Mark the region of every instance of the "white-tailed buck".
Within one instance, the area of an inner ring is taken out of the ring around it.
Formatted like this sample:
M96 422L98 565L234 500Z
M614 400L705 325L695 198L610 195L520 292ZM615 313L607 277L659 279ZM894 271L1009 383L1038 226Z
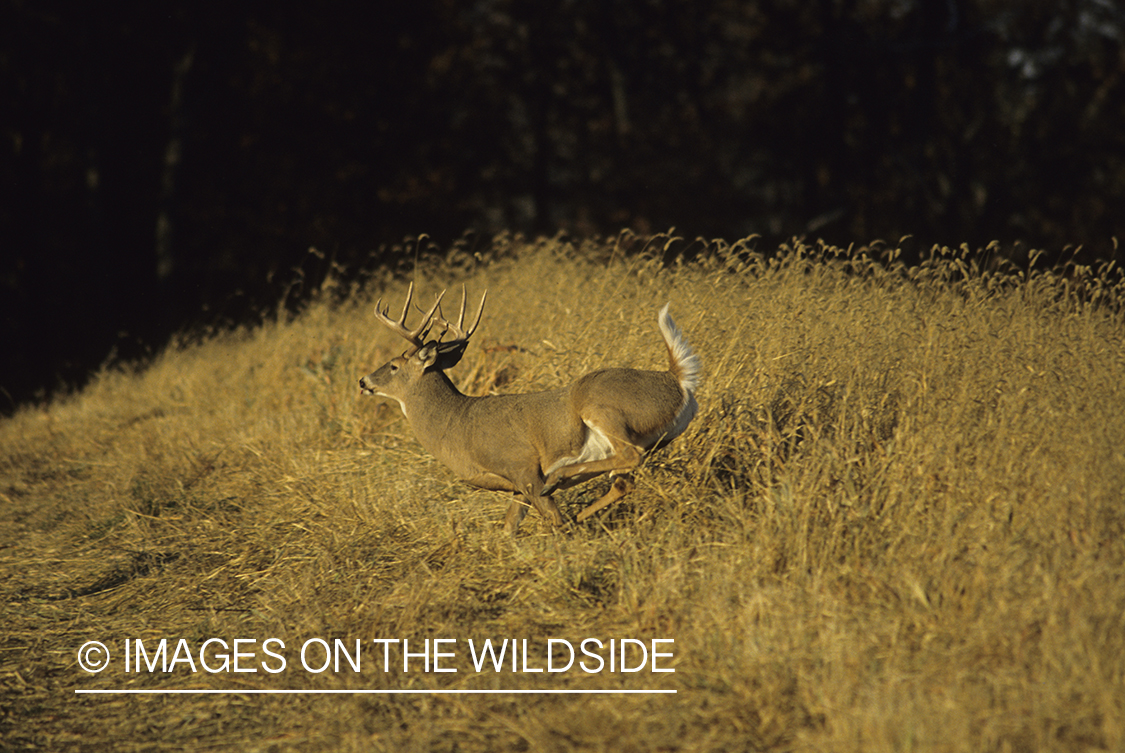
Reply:
M625 474L637 467L646 451L667 443L682 433L695 415L700 364L664 306L656 319L669 353L668 371L648 371L625 368L602 369L585 375L568 387L539 393L474 397L462 394L443 372L458 363L481 320L487 290L471 327L464 329L465 293L456 326L444 318L439 308L444 290L417 326L408 330L406 323L414 287L410 284L401 316L394 321L377 301L375 318L411 343L407 351L359 381L362 392L397 399L420 444L468 484L519 495L506 512L506 528L513 534L531 505L557 526L564 521L551 493L606 473ZM634 487L628 476L618 476L605 496L578 514L579 522L627 494ZM432 331L438 336L426 341Z

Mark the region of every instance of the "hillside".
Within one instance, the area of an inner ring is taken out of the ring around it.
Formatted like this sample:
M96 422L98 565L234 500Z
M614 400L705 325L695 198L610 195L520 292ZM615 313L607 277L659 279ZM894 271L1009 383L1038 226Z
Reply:
M699 416L679 440L646 460L631 497L561 534L532 512L513 541L500 530L508 497L466 486L419 448L396 403L359 395L357 380L403 349L371 316L375 297L400 305L408 281L388 277L252 329L182 341L140 369L105 371L84 391L0 422L0 545L4 626L0 657L0 748L7 750L509 750L1059 750L1120 750L1125 742L1125 329L1122 277L1116 270L979 269L972 253L944 249L918 267L903 267L888 253L793 245L766 256L720 243L690 262L621 254L612 242L513 241L489 259L454 254L417 270L420 304L447 286L452 300L490 290L482 325L452 378L469 394L546 390L606 364L665 368L655 312L666 302L704 364ZM95 690L674 690L676 694L75 694ZM515 640L521 662L476 665L483 640ZM110 650L109 668L95 675L81 670L78 649L96 639ZM571 516L607 487L603 478L556 497ZM336 639L347 652L361 645L361 671L345 656L319 671Z

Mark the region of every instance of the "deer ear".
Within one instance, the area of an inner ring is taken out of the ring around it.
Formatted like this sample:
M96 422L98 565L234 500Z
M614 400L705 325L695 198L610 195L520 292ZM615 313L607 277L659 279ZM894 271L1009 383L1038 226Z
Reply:
M416 354L412 357L415 360L421 365L423 369L428 369L434 364L438 356L438 343L435 341L431 341L418 350Z
M468 342L453 342L442 344L438 343L438 358L439 368L443 370L449 369L458 364L465 352Z

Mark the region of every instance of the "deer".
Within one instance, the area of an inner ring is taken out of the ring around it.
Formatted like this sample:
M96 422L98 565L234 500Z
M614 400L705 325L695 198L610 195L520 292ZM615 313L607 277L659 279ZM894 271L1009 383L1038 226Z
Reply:
M361 394L382 396L397 401L420 445L465 482L479 488L516 494L506 513L504 528L512 536L532 506L558 530L565 522L552 494L609 473L613 480L608 491L576 517L580 523L635 489L632 474L647 452L665 446L683 433L698 411L696 396L702 365L669 313L670 302L658 314L657 323L668 352L669 364L667 372L608 367L588 373L566 387L536 393L469 396L459 391L445 372L459 362L480 323L488 290L483 293L472 325L465 329L466 292L464 287L457 324L447 321L441 311L443 290L415 328L406 326L415 287L411 281L401 315L394 320L380 298L375 305L375 319L410 343L407 350L360 380Z

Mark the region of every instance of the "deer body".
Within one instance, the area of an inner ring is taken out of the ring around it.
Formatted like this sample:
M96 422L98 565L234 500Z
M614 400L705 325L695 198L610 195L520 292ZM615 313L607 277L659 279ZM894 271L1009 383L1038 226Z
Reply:
M416 347L360 380L362 392L396 399L422 446L467 483L486 489L516 493L520 498L511 503L505 525L513 533L531 505L557 525L563 518L551 496L555 490L571 487L607 472L622 474L636 467L647 450L666 444L684 431L695 413L699 363L668 314L668 305L660 313L658 322L669 351L670 370L662 372L620 368L602 369L585 375L566 388L535 393L474 397L461 394L443 371L458 362L483 312L484 298L476 322L467 333L463 330L464 300L457 326L438 318L444 327L438 339L424 343L440 303L441 295L419 328L408 332L404 325L411 294L398 323L376 308L378 318L410 341ZM579 515L580 521L624 495L633 487L626 478L618 478L608 493ZM453 341L440 342L447 330L455 334Z

